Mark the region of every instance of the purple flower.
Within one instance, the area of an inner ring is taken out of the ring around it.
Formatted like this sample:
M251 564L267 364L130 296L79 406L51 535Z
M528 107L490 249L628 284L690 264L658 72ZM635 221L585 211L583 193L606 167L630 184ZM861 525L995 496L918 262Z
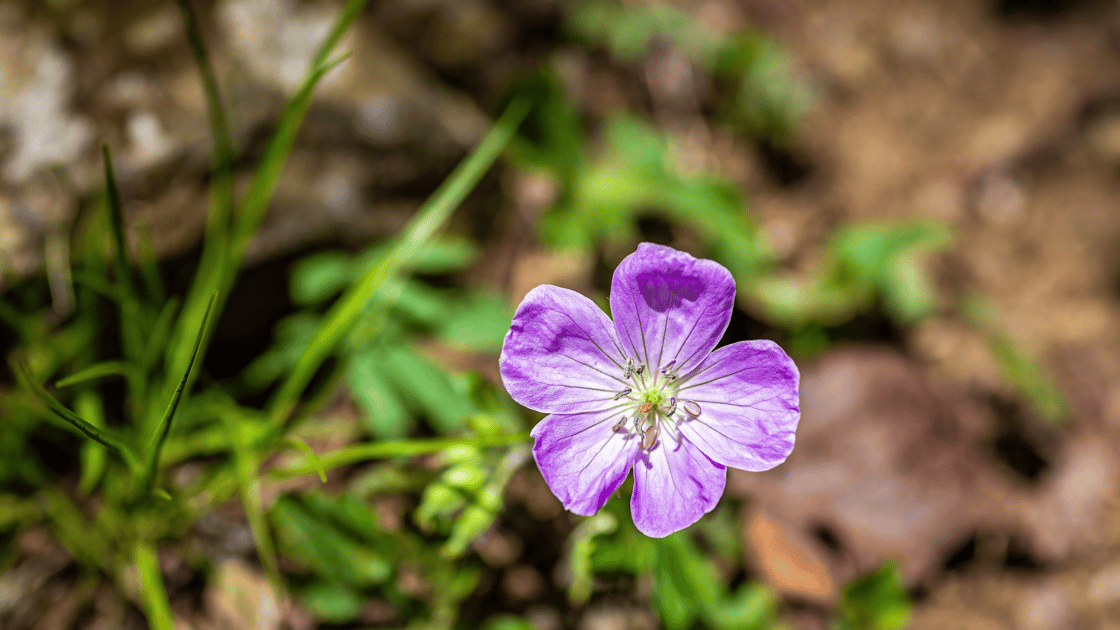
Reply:
M668 247L643 243L614 270L610 300L614 322L589 299L570 290L544 284L532 290L519 305L503 345L499 369L508 392L519 404L549 415L533 428L535 460L549 486L567 509L579 515L594 515L622 484L633 467L635 479L630 505L636 527L648 536L662 537L689 526L716 506L725 486L726 466L761 472L782 463L791 452L799 417L797 368L779 346L766 340L733 343L714 351L731 318L736 285L729 271L714 261L698 259Z

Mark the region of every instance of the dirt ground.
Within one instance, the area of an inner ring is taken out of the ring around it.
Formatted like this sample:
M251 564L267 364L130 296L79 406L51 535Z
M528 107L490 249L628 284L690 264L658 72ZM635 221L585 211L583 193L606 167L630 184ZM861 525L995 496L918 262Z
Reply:
M954 228L954 247L930 260L943 297L939 315L891 338L870 335L826 352L803 366L803 422L794 456L771 474L731 476L728 495L742 501L751 570L786 594L791 625L825 629L829 604L846 581L896 557L915 596L913 629L1120 629L1120 62L1120 3L1088 0L696 0L678 3L717 31L762 28L791 49L814 97L801 134L789 148L762 150L709 120L703 107L664 110L657 93L665 57L650 56L639 73L603 62L603 55L567 48L587 83L570 87L589 117L623 104L666 124L688 149L688 163L722 171L739 184L787 267L811 269L832 229L850 222L920 218L944 222ZM17 274L51 263L50 239L76 212L57 185L31 165L51 159L69 166L79 195L96 190L96 138L124 147L119 168L132 220L151 223L157 249L172 266L190 260L202 231L208 145L203 104L173 11L164 3L139 0L66 12L20 1L0 6L0 64L12 69L0 85L0 149L0 244ZM252 257L255 262L284 260L319 243L356 244L392 233L482 132L506 77L558 51L560 3L545 0L401 1L374 2L351 40L354 64L324 85ZM247 162L260 152L267 126L293 85L302 45L329 23L329 2L230 0L204 4L221 75L229 77ZM546 255L534 244L510 250L501 240L516 231L514 203L487 211L501 184L491 180L465 208L463 223L504 226L488 241L493 265L477 274L517 298L538 281L592 286L592 263ZM962 317L956 305L970 295L988 296L996 326L1052 372L1071 409L1064 422L1048 424L1006 383L982 333ZM557 516L535 470L519 473L509 492L516 513L503 524L519 546L533 537L517 525ZM541 627L649 627L650 618L633 614L622 622L545 607ZM54 104L41 123L19 97L33 88ZM60 565L36 533L24 547L45 567ZM48 130L36 153L13 139L37 125ZM271 19L281 26L273 30L235 27ZM515 564L542 579L553 567ZM43 617L35 628L71 627ZM525 598L511 592L505 598L523 611Z

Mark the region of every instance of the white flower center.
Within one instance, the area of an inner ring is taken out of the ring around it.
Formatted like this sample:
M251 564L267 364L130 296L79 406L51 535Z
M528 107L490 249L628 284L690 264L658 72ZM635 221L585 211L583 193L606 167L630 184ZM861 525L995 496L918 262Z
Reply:
M622 406L618 411L619 415L613 427L615 432L626 432L626 440L635 435L640 436L642 449L649 451L655 448L663 431L680 442L679 423L687 416L695 417L700 415L702 409L695 401L683 400L678 397L680 386L674 360L659 369L650 370L645 366L628 358L621 378L629 384L615 394L614 399L622 402Z

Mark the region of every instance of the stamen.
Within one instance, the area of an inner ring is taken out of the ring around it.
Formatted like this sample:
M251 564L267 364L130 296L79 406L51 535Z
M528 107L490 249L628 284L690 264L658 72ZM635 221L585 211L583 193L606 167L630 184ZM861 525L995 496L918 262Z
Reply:
M677 405L677 401L675 397L670 397L669 405L666 409L666 416L672 416L676 409Z
M624 370L624 374L623 379L629 379L633 375L634 371L634 363L633 358L627 357L625 366Z
M647 428L643 436L641 447L649 451L653 447L657 440L659 435L659 429L656 423Z
M684 401L683 404L684 410L690 415L694 417L699 416L701 412L701 408L696 402L692 401Z
M618 392L614 395L613 400L617 401L624 397L629 395L633 391L631 387L627 387L622 390Z
M634 371L635 375L636 375L640 378L642 377L645 369L645 366L641 364L638 364Z
M669 362L660 370L663 375L667 375L672 369L676 362L675 358Z
M624 430L627 419L626 415L624 413L617 421L613 426L614 432L619 432Z

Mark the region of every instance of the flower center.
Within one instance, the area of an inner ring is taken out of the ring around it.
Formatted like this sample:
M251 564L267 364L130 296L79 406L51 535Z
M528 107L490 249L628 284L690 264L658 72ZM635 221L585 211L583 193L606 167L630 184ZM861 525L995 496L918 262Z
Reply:
M629 385L615 394L614 399L621 402L621 407L617 409L618 417L613 427L615 432L626 432L626 440L633 436L640 436L642 449L650 451L658 444L662 431L680 441L679 423L689 417L698 417L701 410L696 402L688 400L678 400L679 384L674 360L657 369L650 370L645 366L628 358L621 379Z

